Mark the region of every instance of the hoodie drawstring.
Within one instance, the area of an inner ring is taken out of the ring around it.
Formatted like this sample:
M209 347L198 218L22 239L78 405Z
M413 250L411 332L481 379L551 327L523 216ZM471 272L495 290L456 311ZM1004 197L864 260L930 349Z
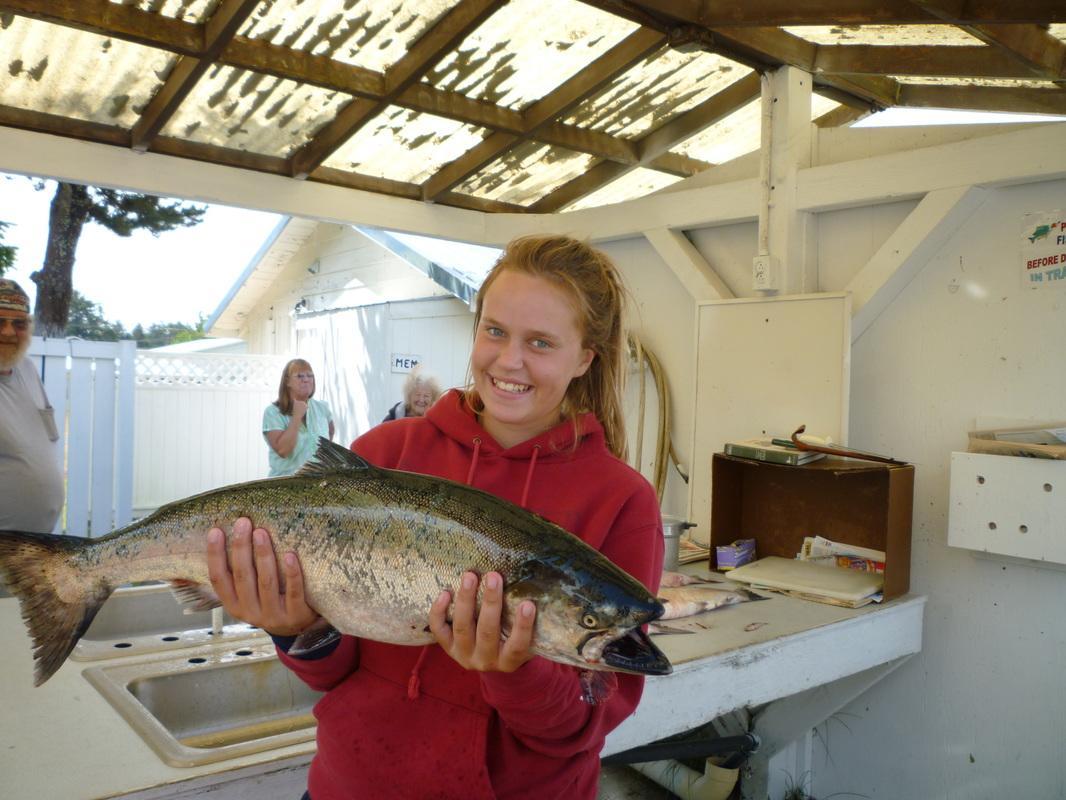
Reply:
M540 445L535 445L531 456L527 473L526 479L521 498L520 505L526 507L529 491L538 456L541 448Z
M415 664L412 669L410 675L407 688L407 696L409 700L414 700L418 698L420 693L420 677L419 672L432 646L433 645L426 645L421 650Z
M475 437L473 440L474 447L470 465L465 483L471 485L478 461L482 440L480 437Z

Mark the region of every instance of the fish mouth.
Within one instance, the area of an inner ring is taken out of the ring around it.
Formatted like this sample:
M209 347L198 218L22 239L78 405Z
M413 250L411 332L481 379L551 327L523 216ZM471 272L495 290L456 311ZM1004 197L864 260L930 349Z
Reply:
M610 642L603 648L601 659L604 664L617 671L639 674L659 676L672 674L672 666L667 657L662 653L641 628L638 626L621 637Z

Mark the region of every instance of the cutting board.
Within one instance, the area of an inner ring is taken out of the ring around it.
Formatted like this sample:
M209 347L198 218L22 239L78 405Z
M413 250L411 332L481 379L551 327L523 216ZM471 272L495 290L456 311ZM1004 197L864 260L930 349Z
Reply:
M728 578L732 580L784 590L824 596L848 602L856 602L882 589L883 575L864 572L774 556L769 556L729 571Z

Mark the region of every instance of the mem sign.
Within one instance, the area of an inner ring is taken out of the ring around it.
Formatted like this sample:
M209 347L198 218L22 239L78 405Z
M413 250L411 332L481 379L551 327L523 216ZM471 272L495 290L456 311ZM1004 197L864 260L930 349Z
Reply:
M1031 213L1023 215L1022 225L1021 252L1022 279L1024 284L1034 289L1051 286L1066 286L1066 211L1056 209L1055 211Z
M391 369L392 373L408 373L421 362L422 357L418 355L404 354L397 354L392 354Z

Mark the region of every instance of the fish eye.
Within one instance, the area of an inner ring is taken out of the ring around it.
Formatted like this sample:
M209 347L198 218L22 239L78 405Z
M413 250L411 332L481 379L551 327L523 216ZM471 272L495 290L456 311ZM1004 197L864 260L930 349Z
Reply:
M586 628L593 629L599 627L598 618L594 614L586 612L581 619L581 625Z

